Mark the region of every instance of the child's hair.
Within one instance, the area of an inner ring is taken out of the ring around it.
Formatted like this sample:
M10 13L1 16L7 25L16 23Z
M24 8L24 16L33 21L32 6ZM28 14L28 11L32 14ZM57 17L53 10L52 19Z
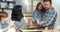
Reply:
M37 2L36 10L38 10L38 6L41 5L42 5L42 9L43 9L43 5L40 1L38 4Z
M39 4L38 2L35 10L38 10L38 6L41 5L42 5L42 7L41 12L45 13L45 9L42 3L40 1Z
M3 17L5 18L8 17L8 14L5 12L0 12L0 21L2 16Z

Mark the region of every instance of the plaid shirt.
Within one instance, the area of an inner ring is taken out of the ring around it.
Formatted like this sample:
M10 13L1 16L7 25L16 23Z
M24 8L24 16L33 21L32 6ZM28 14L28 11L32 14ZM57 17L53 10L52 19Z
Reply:
M44 27L46 26L53 25L54 25L54 24L56 20L57 14L55 10L53 9L55 8L51 8L51 9L48 10L50 11L46 11L43 17L44 18L43 21L45 21L41 24L39 25Z

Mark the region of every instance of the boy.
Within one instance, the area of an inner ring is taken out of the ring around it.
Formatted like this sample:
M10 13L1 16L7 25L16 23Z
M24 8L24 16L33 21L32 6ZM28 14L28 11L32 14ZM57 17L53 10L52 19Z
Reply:
M15 28L13 24L12 25L12 21L8 21L8 14L5 12L0 12L0 30L1 28L3 32L4 32L10 28Z

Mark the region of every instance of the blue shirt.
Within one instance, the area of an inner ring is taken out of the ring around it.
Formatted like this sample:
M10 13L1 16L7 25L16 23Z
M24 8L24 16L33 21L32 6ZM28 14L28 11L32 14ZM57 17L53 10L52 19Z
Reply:
M37 20L42 21L43 19L43 15L41 11L35 10L34 13L34 19Z
M7 21L6 23L2 23L2 21L0 21L0 29L3 29L8 27L8 25L13 25L14 24L13 21Z
M9 27L8 26L8 24L6 23L1 23L2 29Z
M0 28L3 29L8 27L8 24L6 23L2 23L2 21L0 21L0 25L1 27Z

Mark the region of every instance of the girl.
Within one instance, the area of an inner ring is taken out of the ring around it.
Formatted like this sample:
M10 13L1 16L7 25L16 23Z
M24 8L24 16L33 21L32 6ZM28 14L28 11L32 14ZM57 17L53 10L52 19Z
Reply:
M39 2L36 7L36 8L34 12L34 21L31 20L33 19L29 18L28 21L28 27L30 24L29 23L32 21L33 23L34 24L38 27L42 29L43 28L47 29L47 27L43 27L39 25L44 22L42 22L43 20L43 16L45 12L44 10L45 10L42 3L40 2Z
M34 18L37 24L41 24L39 23L43 20L44 8L42 4L42 3L39 2L36 7L36 8L34 12Z
M42 22L43 20L43 16L45 12L44 10L45 10L42 3L39 2L36 7L35 11L34 12L34 18L37 26L41 28L46 30L47 29L49 28L47 27L43 27L39 25L44 22Z

